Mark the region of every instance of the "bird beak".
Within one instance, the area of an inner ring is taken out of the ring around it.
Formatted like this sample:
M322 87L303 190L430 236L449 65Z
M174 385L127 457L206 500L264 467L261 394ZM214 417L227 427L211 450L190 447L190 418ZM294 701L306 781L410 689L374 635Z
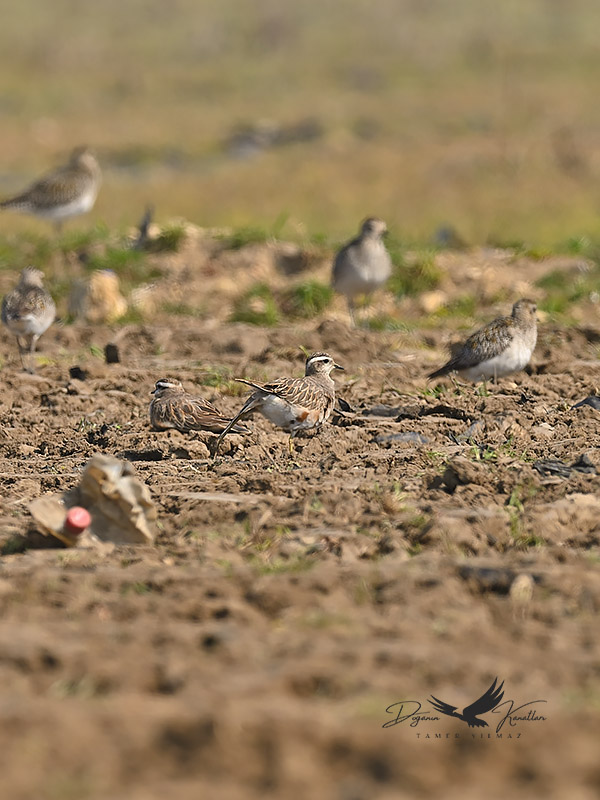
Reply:
M334 363L334 369L339 370L345 371L345 368L342 366L336 363Z
M154 389L149 393L152 395L156 393L156 389Z

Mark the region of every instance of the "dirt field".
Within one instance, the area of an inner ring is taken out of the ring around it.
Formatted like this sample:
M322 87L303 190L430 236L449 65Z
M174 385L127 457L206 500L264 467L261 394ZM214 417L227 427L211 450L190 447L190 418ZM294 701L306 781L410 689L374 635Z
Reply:
M598 410L571 407L598 388L600 328L594 304L582 305L578 325L565 330L543 321L530 371L483 388L442 382L440 390L426 383L426 373L443 362L456 333L453 319L424 320L417 300L404 303L407 331L350 331L341 303L317 318L266 328L226 322L231 286L270 275L269 256L251 249L241 254L167 263L150 296L203 304L205 319L155 312L150 322L124 326L56 325L41 339L38 375L20 373L13 339L2 330L3 390L0 400L1 523L0 600L0 764L4 797L13 800L146 800L196 798L334 798L338 800L438 796L456 798L597 797L600 786L597 746L600 729L600 648L598 642L600 527ZM231 414L241 405L243 390L229 379L301 375L304 357L299 347L328 350L347 370L336 377L338 393L350 406L318 435L300 439L290 460L286 435L255 416L250 436L229 436L220 458L211 459L215 435L152 432L148 420L149 393L158 377L175 376ZM41 494L73 487L87 458L98 451L129 459L151 490L160 514L156 546L118 548L113 554L33 547L27 503ZM558 263L518 261L500 253L440 254L447 275L441 290L449 301L467 285L481 297L481 313L488 318L509 309L511 300L489 303L503 286L540 296L529 282ZM538 700L535 720L506 722L498 739L496 714L483 715L489 726L475 729L452 717L382 728L396 713L385 709L401 701L418 700L431 716L430 694L462 709L485 692L497 675L516 707ZM100 356L105 343L117 341L122 363L107 365ZM16 275L2 273L2 292ZM83 379L69 377L74 365L84 371Z

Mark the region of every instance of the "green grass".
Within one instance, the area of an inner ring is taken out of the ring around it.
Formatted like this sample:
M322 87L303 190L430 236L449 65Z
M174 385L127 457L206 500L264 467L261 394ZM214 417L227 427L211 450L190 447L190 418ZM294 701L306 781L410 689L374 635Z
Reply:
M369 318L364 323L368 329L375 331L402 331L406 332L412 329L411 327L401 320L388 314L379 314L379 315Z
M55 242L49 236L48 241L49 246L55 245L57 250L65 254L71 252L85 251L92 246L102 243L107 243L110 239L111 233L108 227L103 223L98 223L92 227L81 229L65 229L60 236Z
M264 228L253 226L243 226L237 228L230 234L223 235L221 238L226 248L230 250L238 250L250 244L264 243L268 241L272 238L271 234Z
M18 235L0 236L0 269L20 270L29 265L44 269L55 252L55 247L48 237L29 231Z
M555 270L545 275L536 282L537 286L545 291L545 296L538 304L540 308L554 317L560 317L568 314L571 306L582 301L600 296L600 266L596 264L587 271L563 270Z
M154 252L178 252L181 248L186 238L186 227L182 224L171 224L163 227L157 237L151 243L150 251Z
M289 5L260 4L257 8L237 0L224 4L179 0L176 15L157 5L151 13L141 13L139 4L110 1L74 5L72 0L23 0L7 8L0 33L0 64L3 68L3 194L19 190L62 158L71 145L86 141L96 146L106 173L97 206L86 221L69 223L68 231L103 219L110 226L135 225L148 202L155 202L159 218L183 217L203 225L245 228L231 246L273 237L274 221L286 208L286 236L306 241L310 231L324 231L329 242L347 237L369 213L381 215L406 240L428 242L440 227L453 227L470 243L515 242L540 255L558 241L578 240L600 234L596 203L598 178L592 134L597 124L596 3L592 0L495 4L493 11L476 0L408 4L399 27L395 0L379 0L374 9L362 0L334 0L317 8L306 0ZM320 137L287 145L283 140L242 160L228 153L225 144L235 129L269 127L286 131L310 117L323 130ZM48 231L48 224L7 214L0 216L0 231L29 228ZM69 41L68 58L48 53L48 41Z
M276 325L279 320L279 313L276 301L269 286L263 282L252 287L235 302L230 321L235 322L244 322L256 325L267 326Z
M414 260L408 261L398 254L394 255L393 246L390 250L394 261L394 270L387 287L398 297L407 296L413 296L436 288L439 284L443 273L435 263L435 252L425 252L418 255Z
M458 318L468 320L470 325L477 316L480 310L480 303L474 295L466 294L453 299L447 304L441 307L430 316L437 322L442 319L451 318Z
M222 393L237 396L243 393L247 388L234 380L234 376L230 368L222 366L207 366L202 364L201 367L203 371L201 375L197 377L197 382L201 385L216 388Z
M326 310L333 298L334 293L331 287L316 280L309 280L294 286L289 290L283 300L283 306L288 315L304 318L310 318L319 314Z
M265 561L257 555L253 555L251 559L252 565L258 574L263 575L270 575L305 572L312 568L317 561L304 555L296 555L286 559L282 558L276 558L269 561Z

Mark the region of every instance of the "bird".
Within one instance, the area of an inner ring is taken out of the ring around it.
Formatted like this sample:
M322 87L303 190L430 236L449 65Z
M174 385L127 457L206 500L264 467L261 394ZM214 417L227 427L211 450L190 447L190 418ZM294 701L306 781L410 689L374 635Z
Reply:
M521 370L527 365L535 348L537 337L536 303L528 299L520 299L513 306L511 315L497 318L471 335L446 364L428 375L429 379L440 377L455 371L465 378L475 382L483 380L496 379Z
M54 322L56 315L55 303L43 284L44 274L39 270L30 266L22 270L18 285L4 297L2 302L1 317L2 321L16 337L22 366L25 371L33 373L34 369L32 360L36 344L39 338ZM27 366L24 359L24 353L28 353L31 363Z
M336 255L333 266L332 279L332 286L335 291L346 296L351 321L355 326L355 301L358 296L364 294L368 295L385 284L392 272L392 261L383 241L383 236L388 232L385 221L375 217L368 217L362 224L360 234L344 246Z
M456 717L467 723L469 727L485 727L489 724L484 720L478 718L478 715L486 713L494 709L501 701L504 695L503 688L503 682L497 686L497 676L487 691L477 700L463 709L462 713L458 713L456 707L439 700L432 695L429 701L436 711L446 715Z
M68 162L37 180L21 193L0 203L0 209L12 210L51 220L59 233L64 220L86 213L92 209L99 191L101 182L101 172L98 162L88 147L77 147L72 152Z
M321 427L330 417L335 401L335 385L330 375L333 370L344 370L327 352L315 352L306 359L305 374L303 378L283 378L262 385L242 378L235 379L255 389L242 408L220 435L215 448L215 456L223 439L240 418L256 410L277 426L290 433L289 444L290 456L293 450L293 439L299 431Z
M180 381L166 378L162 378L155 383L155 388L150 394L154 395L149 407L150 420L152 427L158 430L176 429L182 432L188 432L194 430L205 430L220 434L230 423L230 418L223 416L219 410L210 402L199 396L188 394L184 389ZM234 424L230 428L234 433L246 434L250 432L246 426Z

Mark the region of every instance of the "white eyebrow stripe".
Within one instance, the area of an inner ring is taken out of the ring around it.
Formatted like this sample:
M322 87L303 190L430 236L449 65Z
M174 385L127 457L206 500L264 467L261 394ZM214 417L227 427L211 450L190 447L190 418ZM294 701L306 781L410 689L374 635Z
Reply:
M311 357L309 360L309 364L310 362L321 361L328 361L332 359L328 356L314 356L316 357Z

